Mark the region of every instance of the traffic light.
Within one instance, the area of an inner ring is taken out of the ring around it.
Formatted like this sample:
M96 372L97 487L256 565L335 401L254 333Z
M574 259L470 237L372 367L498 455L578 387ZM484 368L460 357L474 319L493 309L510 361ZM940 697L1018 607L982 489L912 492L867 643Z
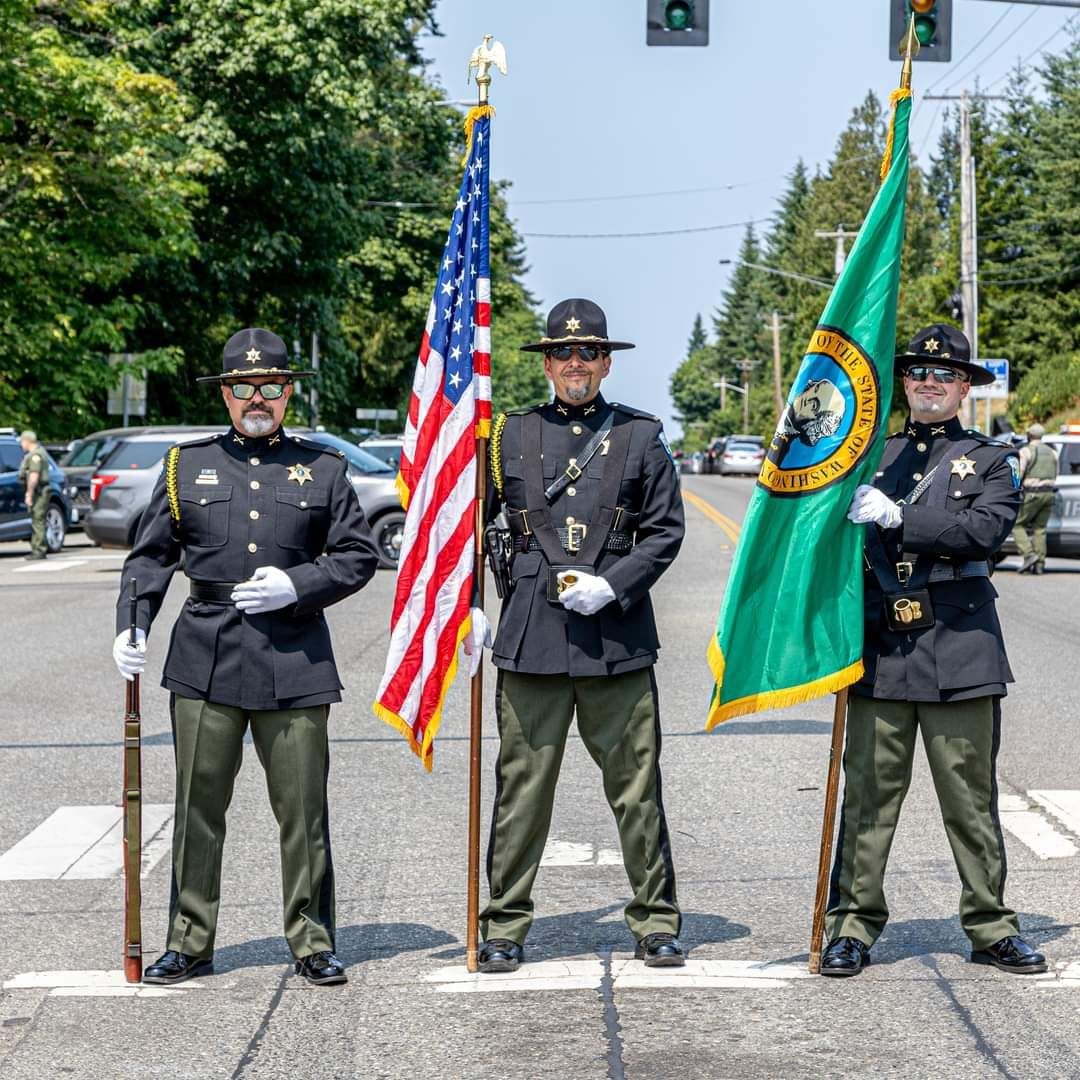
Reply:
M647 0L647 45L677 46L703 46L708 44L709 0Z
M916 59L920 61L950 62L951 57L952 0L890 0L890 59L902 61L910 20L915 17L915 34L920 46Z

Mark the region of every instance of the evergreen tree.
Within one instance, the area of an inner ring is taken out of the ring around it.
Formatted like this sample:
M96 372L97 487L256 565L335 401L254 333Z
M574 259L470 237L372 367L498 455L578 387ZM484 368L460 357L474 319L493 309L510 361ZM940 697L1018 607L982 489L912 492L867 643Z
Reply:
M696 352L703 348L709 343L704 328L702 317L700 313L696 314L687 348L687 356L691 356Z

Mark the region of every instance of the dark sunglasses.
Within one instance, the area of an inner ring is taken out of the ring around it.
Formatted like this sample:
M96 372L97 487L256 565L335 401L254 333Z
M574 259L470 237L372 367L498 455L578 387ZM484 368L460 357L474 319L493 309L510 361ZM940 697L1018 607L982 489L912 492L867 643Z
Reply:
M264 400L276 400L283 396L287 383L270 383L259 385L248 383L239 382L228 384L234 398L241 400L248 400L254 397L256 391L258 390Z
M944 384L951 384L957 381L967 381L967 377L950 368L923 366L909 366L905 373L907 377L916 382L927 381L931 376L938 382Z
M605 354L605 350L601 347L580 345L554 347L546 352L548 356L559 361L566 361L576 352L582 360L590 362Z

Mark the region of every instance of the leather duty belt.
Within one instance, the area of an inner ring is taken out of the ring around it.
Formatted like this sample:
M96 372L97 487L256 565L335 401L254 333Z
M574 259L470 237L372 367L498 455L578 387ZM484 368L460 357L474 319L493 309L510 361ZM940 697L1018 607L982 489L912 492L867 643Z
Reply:
M577 525L566 528L558 528L554 530L565 551L570 555L577 554L580 550L587 533L587 525ZM602 550L612 552L622 553L630 551L633 546L633 538L629 532L610 532L605 539ZM514 536L514 550L519 553L542 551L542 547L533 534Z
M232 593L238 583L228 582L211 582L189 579L191 599L214 603L232 603L231 598Z

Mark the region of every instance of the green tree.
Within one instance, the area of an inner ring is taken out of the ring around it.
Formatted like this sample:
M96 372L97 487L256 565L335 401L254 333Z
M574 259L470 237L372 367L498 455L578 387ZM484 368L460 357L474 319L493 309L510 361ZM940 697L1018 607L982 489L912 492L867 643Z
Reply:
M184 97L169 78L133 66L121 44L133 13L119 6L72 0L63 4L34 4L26 0L1 0L0 5L0 329L5 341L0 371L0 410L8 424L32 424L44 437L63 437L97 423L116 373L105 361L109 352L131 351L149 302L139 283L141 269L151 260L189 258L197 248L192 216L204 193L200 178L216 162L212 150L184 143L180 135L191 119ZM171 343L159 342L140 361L152 371L171 371L179 357Z
M708 345L708 339L704 327L702 316L698 313L696 314L687 348L687 357Z

